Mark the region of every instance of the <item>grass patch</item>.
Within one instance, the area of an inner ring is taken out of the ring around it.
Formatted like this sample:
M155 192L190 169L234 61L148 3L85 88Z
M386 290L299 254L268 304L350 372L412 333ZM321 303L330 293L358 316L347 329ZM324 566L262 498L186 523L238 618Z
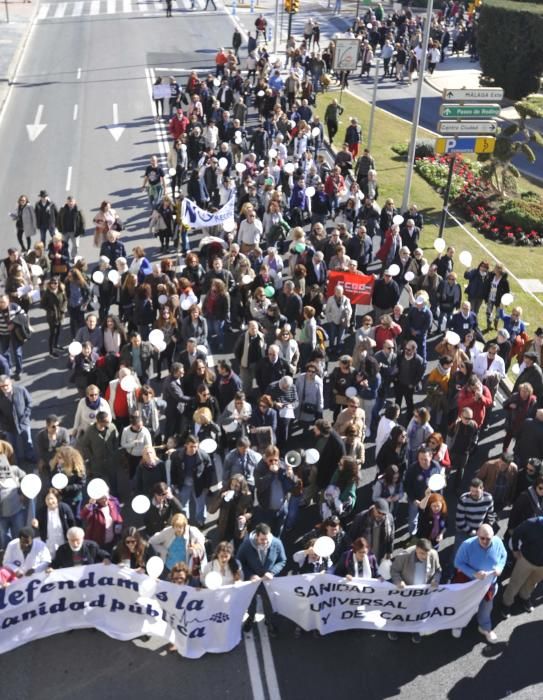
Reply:
M375 159L379 185L379 203L384 202L389 197L393 198L397 206L401 206L406 172L406 162L398 162L398 156L390 149L393 144L409 141L411 125L394 117L387 112L377 108L375 116L372 143L372 154ZM515 275L520 278L541 278L543 267L543 247L527 248L508 246L486 240L479 232L467 227L482 244ZM437 236L442 206L442 197L415 172L412 179L411 199L424 214L425 224L422 236L422 247L427 250L426 257L433 259L437 255L433 249L433 242ZM363 129L363 144L367 144L370 104L344 91L342 98L344 110L336 139L336 144L341 144L351 116L357 116ZM457 251L467 250L472 254L474 264L488 256L461 228L449 220L445 230L444 237L448 244L454 245ZM540 324L543 314L543 308L511 278L511 287L515 297L515 302L523 307L525 319L529 321L532 332ZM318 96L316 110L322 121L327 105L339 96L337 90ZM519 189L536 191L543 196L543 189L522 178L518 181ZM429 131L419 128L417 138L430 139L435 138ZM463 274L464 267L457 261L455 266L459 274ZM538 296L543 302L543 295Z

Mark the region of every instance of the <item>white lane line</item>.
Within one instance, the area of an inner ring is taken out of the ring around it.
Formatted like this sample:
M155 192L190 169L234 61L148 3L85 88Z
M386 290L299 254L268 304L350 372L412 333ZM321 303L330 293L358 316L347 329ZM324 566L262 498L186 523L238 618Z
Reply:
M73 110L73 120L75 121L77 120L78 112L78 104L75 104Z
M69 166L68 169L67 174L66 185L66 189L67 193L69 191L71 187L72 173L72 166Z
M81 68L79 67L77 71L77 74L76 79L79 80L81 79Z
M116 0L107 0L107 14L114 14L116 11Z
M123 11L124 13L128 13L132 12L132 0L123 0Z
M45 3L40 6L40 7L37 18L38 20L42 20L45 19L48 13L50 7L50 3Z
M160 156L159 160L165 172L165 181L168 186L170 180L167 165L167 154L169 149L168 145L167 136L164 125L160 122L155 122L154 126L157 141L158 149ZM151 108L151 114L154 114L154 102L152 97L153 85L156 78L154 70L155 69L145 68L145 72L149 97Z
M259 668L259 664L253 632L246 634L242 633L243 635L246 654L253 700L264 700L265 696Z
M139 0L139 1L137 4L138 10L141 12L146 12L147 10L147 3L142 1L143 0Z
M65 3L59 3L57 6L54 16L56 18L62 18L64 15L66 11L67 5L67 3L63 2Z
M258 629L261 643L264 666L264 670L268 692L269 700L281 700L279 687L270 641L266 624L260 624ZM262 602L260 596L257 603L257 610L263 613Z
M95 15L99 14L100 10L100 0L92 0L89 13L91 15Z
M72 17L77 17L82 15L83 10L84 6L84 2L80 1L74 3L74 5L72 13Z

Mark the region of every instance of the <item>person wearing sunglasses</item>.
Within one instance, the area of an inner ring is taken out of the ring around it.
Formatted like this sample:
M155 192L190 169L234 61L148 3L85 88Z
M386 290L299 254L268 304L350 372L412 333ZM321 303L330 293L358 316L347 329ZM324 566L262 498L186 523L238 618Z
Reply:
M501 539L495 535L491 525L483 524L478 529L476 535L464 541L456 553L454 564L457 571L453 579L453 583L461 583L477 579L490 581L490 587L481 600L477 613L478 630L486 639L489 644L495 644L498 639L492 628L491 614L493 607L493 603L498 587L497 581L502 572L507 560L507 552ZM461 637L462 629L456 627L452 632L453 637L457 638Z

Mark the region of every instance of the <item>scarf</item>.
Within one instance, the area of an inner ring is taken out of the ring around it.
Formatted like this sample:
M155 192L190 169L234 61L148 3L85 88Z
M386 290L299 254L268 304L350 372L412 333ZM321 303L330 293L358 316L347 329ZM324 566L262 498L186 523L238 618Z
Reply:
M99 396L96 400L91 400L87 397L85 397L85 402L87 407L92 410L95 411L99 410L101 398Z
M353 553L353 562L354 574L355 578L372 579L372 574L371 567L369 561L368 554L364 555L363 561L359 562Z
M249 351L251 339L248 330L245 335L245 339L244 340L242 356L240 364L242 368L248 368ZM255 337L258 338L258 342L261 343L263 342L263 336L259 331Z

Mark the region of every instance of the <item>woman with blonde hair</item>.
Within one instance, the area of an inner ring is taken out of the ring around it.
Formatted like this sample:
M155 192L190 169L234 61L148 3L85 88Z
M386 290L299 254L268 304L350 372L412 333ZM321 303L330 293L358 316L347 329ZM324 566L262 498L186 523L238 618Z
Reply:
M63 502L69 506L79 523L79 514L82 503L84 490L87 479L84 461L82 456L78 449L66 445L58 448L49 463L51 480L56 473L63 473L68 479L68 483L62 490L62 496Z
M176 563L182 562L187 565L193 577L200 575L200 569L207 564L204 535L197 527L189 526L186 514L178 513L171 518L171 524L151 537L149 542L164 561L166 573L170 573Z

